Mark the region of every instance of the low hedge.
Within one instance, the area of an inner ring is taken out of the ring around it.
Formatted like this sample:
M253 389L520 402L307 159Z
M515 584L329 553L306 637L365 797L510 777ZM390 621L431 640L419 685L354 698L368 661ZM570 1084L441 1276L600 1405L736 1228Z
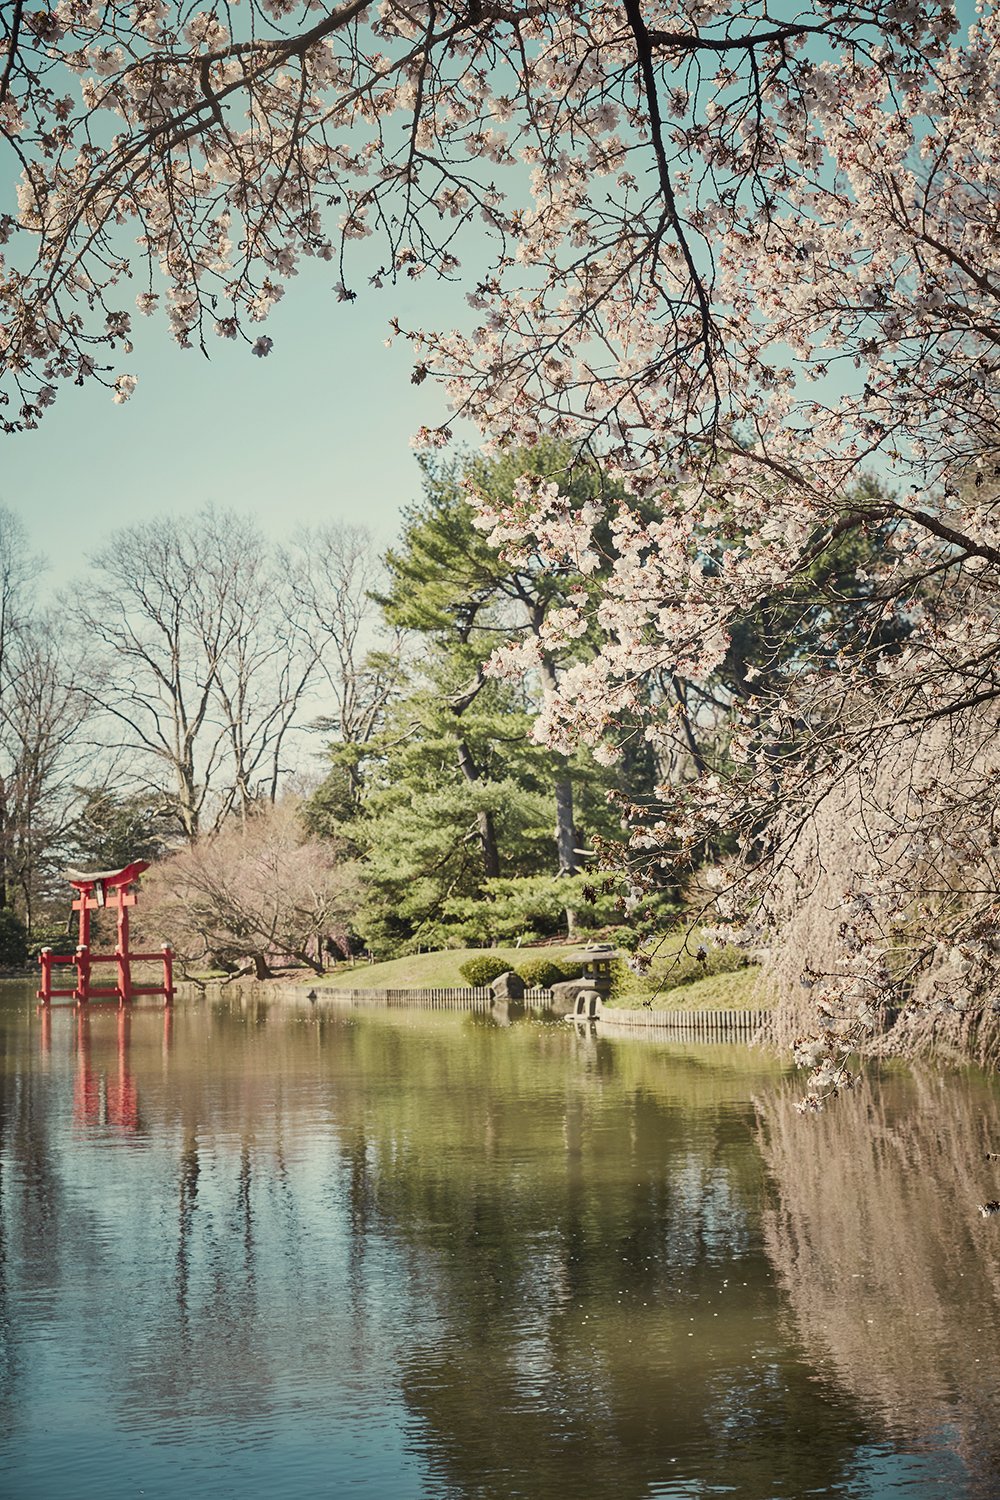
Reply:
M580 977L580 964L571 962L559 962L548 956L536 955L526 955L515 962L491 952L484 952L469 959L460 965L460 971L469 986L487 988L501 974L513 969L521 979L527 988L548 988L562 980Z
M550 958L540 956L525 958L517 962L516 971L527 988L540 988L549 989L554 984L566 979L579 977L579 965L561 964Z
M509 961L494 954L485 953L469 959L460 965L460 972L470 986L477 988L487 988L501 974L509 971L510 967Z

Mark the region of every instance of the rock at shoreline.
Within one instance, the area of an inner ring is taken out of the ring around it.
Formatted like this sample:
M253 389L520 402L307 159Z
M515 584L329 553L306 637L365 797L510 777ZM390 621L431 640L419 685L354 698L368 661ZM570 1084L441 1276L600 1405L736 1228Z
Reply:
M576 979L561 981L549 987L552 995L552 1012L558 1016L570 1015L575 1012L577 996L582 992L593 990L594 986L591 979L581 977Z
M496 1000L520 1001L524 999L525 987L524 982L515 971L506 971L494 979L490 987Z

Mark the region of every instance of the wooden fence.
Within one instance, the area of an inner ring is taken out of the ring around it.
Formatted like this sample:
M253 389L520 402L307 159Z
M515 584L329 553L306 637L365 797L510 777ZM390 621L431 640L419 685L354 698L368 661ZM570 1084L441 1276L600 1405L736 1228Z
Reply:
M749 1041L760 1031L768 1014L762 1010L730 1010L678 1011L644 1008L602 1007L597 1018L603 1026L639 1031L657 1030L677 1040L716 1040ZM320 990L320 996L325 1000L353 1004L400 1008L416 1007L438 1009L488 1011L495 1001L489 988L438 987L434 988L332 988ZM527 990L523 1002L534 1009L548 1009L552 997L546 989Z
M749 1041L759 1034L767 1022L768 1014L765 1010L717 1010L691 1011L652 1009L631 1009L616 1007L603 1009L601 1016L602 1024L626 1030L663 1032L673 1040L692 1041Z
M319 992L323 999L341 1000L353 1003L398 1007L419 1007L437 1009L455 1009L488 1010L495 1000L490 988L452 987L432 987L415 989L401 988L339 988L329 987ZM545 990L532 990L525 993L525 1003L540 1006L548 1003L551 998Z

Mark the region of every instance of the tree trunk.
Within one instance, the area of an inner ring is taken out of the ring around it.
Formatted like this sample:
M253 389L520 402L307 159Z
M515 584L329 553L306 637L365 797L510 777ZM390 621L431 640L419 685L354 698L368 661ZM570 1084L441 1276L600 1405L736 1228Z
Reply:
M270 969L263 955L259 953L255 953L252 958L255 978L257 980L265 980L272 977Z
M577 842L573 816L573 794L572 781L567 773L555 779L556 827L556 836L558 859L558 871L560 875L577 873L579 866L576 850Z
M497 878L500 874L498 846L493 815L487 811L479 811L476 816L485 879ZM450 699L449 705L457 720L476 698L484 685L485 679L481 670L469 687ZM460 737L457 742L457 755L459 767L466 780L471 784L480 780L480 773L467 742Z
M556 837L560 875L572 875L578 872L579 864L576 850L577 838L573 815L573 793L572 782L568 774L555 779L556 825ZM564 911L568 939L575 939L577 927L577 912L567 905Z
M555 777L554 788L556 808L556 837L558 864L559 875L577 873L579 866L576 850L577 840L573 817L573 790L568 768ZM540 658L540 675L545 696L550 697L556 693L558 686L557 674L554 663L548 653L543 651ZM542 619L540 611L533 627L537 636L540 632ZM567 912L567 925L572 930L571 913Z
M318 975L322 975L324 971L322 960L310 956L306 948L294 950L292 955Z
M499 878L500 871L498 849L493 815L488 811L482 810L477 813L478 834L483 858L484 879ZM459 739L457 747L459 766L465 779L470 783L476 783L480 778L480 773L468 745L463 739Z
M6 908L8 903L8 856L7 841L8 837L6 799L6 784L0 777L0 908Z
M177 764L175 770L177 793L176 806L178 819L185 839L190 843L195 843L199 833L199 809L197 792L195 786L193 765Z
M675 674L672 680L685 737L695 770L698 775L703 775L707 769L706 763L695 735L688 708L687 684Z

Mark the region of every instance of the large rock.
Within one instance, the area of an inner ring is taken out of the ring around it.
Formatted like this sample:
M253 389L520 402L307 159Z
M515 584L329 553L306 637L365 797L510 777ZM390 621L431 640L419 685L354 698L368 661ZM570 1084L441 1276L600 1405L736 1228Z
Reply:
M506 971L497 977L490 986L496 1000L519 1001L524 1000L525 986L523 981L515 971Z
M551 1010L557 1016L571 1015L575 1013L577 997L581 992L593 990L593 983L590 979L580 978L558 982L550 987L552 998Z

